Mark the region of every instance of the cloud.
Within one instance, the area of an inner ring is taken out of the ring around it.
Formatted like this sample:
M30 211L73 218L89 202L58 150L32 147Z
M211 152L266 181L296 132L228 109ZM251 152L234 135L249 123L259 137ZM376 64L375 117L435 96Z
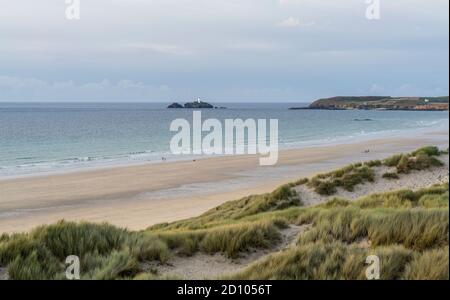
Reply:
M315 22L311 21L302 23L299 18L295 18L291 16L291 17L288 18L277 23L276 25L279 27L301 27L299 26L305 27L314 26L315 24Z
M373 83L370 87L367 92L361 91L365 94L373 95L394 96L400 97L405 96L440 96L448 95L449 92L448 89L440 87L441 86L420 87L410 83L404 83L397 86L390 86L388 87L377 83Z
M151 43L133 43L131 44L126 44L122 46L124 48L130 50L144 51L148 51L162 54L175 55L188 55L193 53L189 50L183 47L176 45L165 44Z
M141 100L147 100L150 98L165 98L171 89L166 85L150 85L139 81L125 80L112 81L108 79L93 82L77 83L73 80L61 81L49 81L33 78L24 78L0 75L0 101L23 100L54 101L69 100L82 101L91 99L116 100L121 100L126 99L130 101ZM33 95L28 100L25 95Z
M263 42L241 42L237 43L232 43L227 45L228 48L235 50L241 50L260 51L273 50L278 46L276 45L271 43Z
M296 27L300 25L300 20L298 18L290 17L286 19L278 23L277 22L277 26L282 27Z
M306 0L205 0L201 1L159 0L109 0L81 1L81 19L77 21L66 21L64 11L66 6L64 1L40 0L37 6L33 0L3 1L0 11L0 75L5 74L0 85L0 100L8 101L13 99L38 100L61 99L102 101L139 99L172 101L201 96L227 101L238 99L245 101L300 99L309 100L326 95L364 93L404 94L413 94L421 89L433 92L434 87L442 87L436 92L443 93L448 90L448 0L400 0L383 2L383 19L379 22L367 22L365 15L366 5L363 0L342 0L328 1ZM259 90L270 87L271 92L251 93L247 90ZM371 93L369 89L373 82L378 84ZM282 92L289 87L293 91L289 94ZM401 86L406 82L416 87ZM170 89L160 88L167 85Z
M373 95L380 95L385 93L386 91L386 89L382 86L376 83L374 83L369 89L370 94Z
M300 0L278 0L279 4L281 5L296 4L300 3L302 1Z

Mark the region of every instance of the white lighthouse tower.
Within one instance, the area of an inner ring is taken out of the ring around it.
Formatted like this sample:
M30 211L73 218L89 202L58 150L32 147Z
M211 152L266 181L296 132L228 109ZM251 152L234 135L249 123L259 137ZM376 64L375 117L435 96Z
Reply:
M197 100L197 104L198 102L200 105L201 101L199 97Z

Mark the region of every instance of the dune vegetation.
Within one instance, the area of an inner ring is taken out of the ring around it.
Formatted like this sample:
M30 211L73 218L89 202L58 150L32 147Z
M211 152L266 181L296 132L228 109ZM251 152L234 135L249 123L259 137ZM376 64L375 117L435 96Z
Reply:
M296 215L295 219L290 221L299 224L314 224L311 229L299 237L296 246L286 251L274 254L252 265L242 272L232 277L239 279L365 279L365 259L370 255L378 255L382 263L381 279L448 279L448 227L449 223L448 208L448 184L414 192L408 190L368 196L354 202L350 202L340 199L334 199L322 205L305 209L296 209L297 213L288 210L280 213L280 215L291 216Z
M194 218L171 223L158 224L136 233L106 224L75 223L62 221L53 225L39 227L28 233L0 236L0 268L6 268L10 279L65 279L66 256L75 255L80 257L82 279L171 279L148 264L165 264L174 256L189 257L197 253L212 254L220 253L230 259L242 256L254 249L273 249L282 239L281 231L293 225L308 225L308 230L299 234L293 245L284 250L272 252L234 274L227 274L220 278L231 279L365 279L366 259L369 255L378 255L381 261L381 279L449 279L449 192L448 183L415 191L403 190L366 196L354 201L334 197L320 205L305 207L293 188L297 185L321 181L351 189L362 182L371 180L371 168L388 164L392 167L401 166L400 173L439 165L436 157L443 153L433 147L427 147L410 154L381 161L357 164L307 180L303 179L281 187L271 193L251 196L235 201L228 202Z
M395 168L394 172L386 172L382 177L388 179L398 179L400 174L407 174L415 170L418 171L430 169L430 168L443 166L443 162L438 159L438 156L448 153L447 151L442 151L438 148L434 146L427 146L408 154L400 154L392 156L384 160L374 160L363 163L352 164L337 170L327 173L315 175L311 180L299 180L298 183L306 184L318 194L327 196L335 194L339 187L351 192L359 184L374 182L375 178L375 169L381 167Z

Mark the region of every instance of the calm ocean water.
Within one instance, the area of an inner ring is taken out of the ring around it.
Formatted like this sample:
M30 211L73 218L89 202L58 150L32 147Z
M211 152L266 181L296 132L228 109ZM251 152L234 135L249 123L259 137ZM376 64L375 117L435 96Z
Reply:
M0 103L0 177L34 174L44 172L121 164L161 161L161 157L172 159L180 159L169 154L169 142L174 133L169 132L170 122L177 118L192 119L192 110L170 110L165 108L167 104L124 103L120 104L91 103L87 104L76 103L62 104L38 103ZM392 135L413 136L418 130L441 129L448 129L449 112L356 111L344 111L288 110L288 108L299 104L226 104L218 104L229 108L225 110L202 110L202 119L215 118L222 120L228 118L254 119L267 118L279 119L279 138L280 148L297 148L321 144L330 144Z

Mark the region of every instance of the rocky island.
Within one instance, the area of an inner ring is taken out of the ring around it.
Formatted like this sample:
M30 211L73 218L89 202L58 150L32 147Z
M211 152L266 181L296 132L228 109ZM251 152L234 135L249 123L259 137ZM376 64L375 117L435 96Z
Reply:
M172 109L173 108L178 108L176 109L180 108L184 108L184 106L178 103L175 102L171 104L166 108L168 108Z
M184 105L175 102L168 106L167 108L173 109L173 108L177 109L181 108L188 109L223 109L226 107L216 107L209 103L201 101L199 98L197 101L185 103Z
M338 96L340 97L325 98L314 101L313 103L306 107L293 107L292 110L309 109L338 110L396 110L419 111L448 111L449 107L449 96L439 97L402 97L380 96Z

